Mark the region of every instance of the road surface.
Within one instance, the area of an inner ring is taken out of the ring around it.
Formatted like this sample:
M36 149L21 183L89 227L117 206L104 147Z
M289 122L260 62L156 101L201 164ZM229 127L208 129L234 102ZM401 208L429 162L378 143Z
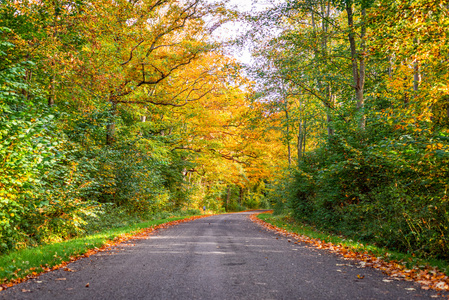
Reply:
M421 290L419 284L390 279L377 270L361 267L358 262L345 260L324 250L319 250L303 244L294 244L283 237L267 231L250 221L248 212L222 215L200 219L156 232L150 239L131 241L95 255L69 264L68 268L76 272L59 270L44 274L40 277L15 286L0 293L0 299L170 299L434 299L436 292ZM392 282L383 282L384 278Z

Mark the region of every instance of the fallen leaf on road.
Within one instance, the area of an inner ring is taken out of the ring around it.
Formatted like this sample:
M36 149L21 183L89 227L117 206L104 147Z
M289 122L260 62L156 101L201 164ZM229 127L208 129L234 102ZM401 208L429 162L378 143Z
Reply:
M389 283L390 282L392 282L392 280L384 279L381 281Z
M366 276L362 275L359 275L358 273L357 277L358 279L362 279Z
M65 271L70 272L78 272L76 270L72 270L72 269L65 267L67 268L62 269Z
M24 293L29 293L32 291L30 290L24 289L20 290Z
M413 291L417 289L414 288L405 288L405 290Z
M446 283L441 281L442 282L438 282L435 286L436 288L441 289L447 289L449 288L447 284Z
M64 281L67 279L65 278L58 278L54 280L58 281Z
M88 282L85 286L85 287L89 287L89 283Z

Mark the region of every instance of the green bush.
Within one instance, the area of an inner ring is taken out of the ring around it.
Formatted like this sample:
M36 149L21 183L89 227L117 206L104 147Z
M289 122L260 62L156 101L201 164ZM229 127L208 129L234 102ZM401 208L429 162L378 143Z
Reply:
M323 229L388 248L421 256L429 256L449 260L449 202L446 194L449 176L448 157L444 153L433 151L429 150L428 143L429 137L407 135L383 140L368 145L351 141L338 135L323 147L306 155L296 171L292 173L286 192L288 190L287 203L295 218Z

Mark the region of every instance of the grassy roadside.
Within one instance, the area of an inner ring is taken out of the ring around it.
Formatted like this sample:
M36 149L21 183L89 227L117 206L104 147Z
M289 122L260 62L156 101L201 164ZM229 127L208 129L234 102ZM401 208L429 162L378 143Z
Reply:
M173 217L154 220L137 223L117 228L106 229L89 235L61 242L43 245L33 248L29 248L11 252L4 255L0 256L0 291L3 289L1 285L10 285L15 282L21 282L28 276L32 276L51 269L64 263L70 261L91 251L102 247L109 244L114 240L118 241L126 237L129 237L145 229L167 223L191 218L192 216Z
M415 268L423 269L431 267L433 268L437 268L442 272L449 276L449 263L446 261L434 259L426 259L414 257L409 254L397 252L367 244L362 244L361 242L352 240L347 238L320 231L310 226L296 222L293 218L287 215L280 215L276 216L269 213L264 213L257 216L260 219L277 227L285 230L291 232L311 238L321 240L325 243L331 243L336 245L340 244L356 252L366 252L383 260L388 261L396 261L405 265L405 267L410 269Z

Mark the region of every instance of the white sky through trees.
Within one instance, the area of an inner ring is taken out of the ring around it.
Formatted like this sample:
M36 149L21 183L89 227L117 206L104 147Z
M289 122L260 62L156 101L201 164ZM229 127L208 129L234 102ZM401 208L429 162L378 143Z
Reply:
M231 39L235 39L243 35L250 29L250 25L243 21L239 21L229 22L221 26L213 32L213 36L216 40L221 41L225 41ZM255 12L263 10L272 5L271 1L251 0L227 0L227 7L245 13ZM235 58L239 61L245 64L251 64L252 59L250 51L248 47L230 46L226 46L226 54Z

